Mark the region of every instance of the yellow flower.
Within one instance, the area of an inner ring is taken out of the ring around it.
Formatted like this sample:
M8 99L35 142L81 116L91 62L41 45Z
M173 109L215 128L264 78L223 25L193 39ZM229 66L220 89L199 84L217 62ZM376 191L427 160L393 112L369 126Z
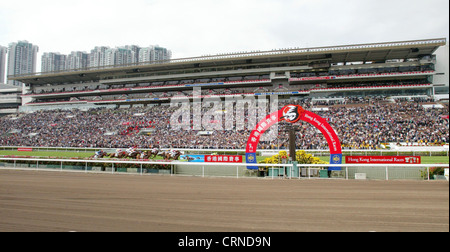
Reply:
M319 159L321 158L314 157L310 154L306 154L305 150L300 150L296 152L296 156L297 160L300 164L326 164L328 163L321 160ZM274 164L280 164L282 158L287 157L287 151L280 151L279 154L275 155L270 158L266 158L263 162L262 160L261 163Z

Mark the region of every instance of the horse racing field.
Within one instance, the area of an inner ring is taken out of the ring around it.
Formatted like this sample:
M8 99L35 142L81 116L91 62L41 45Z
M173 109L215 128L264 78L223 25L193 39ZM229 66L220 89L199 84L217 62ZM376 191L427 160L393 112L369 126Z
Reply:
M78 231L167 231L185 232L198 231L202 232L217 231L226 232L311 231L355 231L359 232L406 231L449 231L449 183L445 181L391 181L317 180L208 178L161 175L143 176L131 175L10 170L0 169L0 232L29 231Z

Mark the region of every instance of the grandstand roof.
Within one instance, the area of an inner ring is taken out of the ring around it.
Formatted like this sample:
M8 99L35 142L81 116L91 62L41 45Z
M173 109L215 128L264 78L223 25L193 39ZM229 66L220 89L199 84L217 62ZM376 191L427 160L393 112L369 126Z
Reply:
M95 81L116 76L123 78L128 76L133 77L140 74L163 71L163 72L184 70L188 71L197 69L216 67L218 68L231 66L235 67L252 65L256 67L263 66L269 67L275 64L281 65L293 62L298 62L306 66L312 63L331 63L364 61L381 62L392 59L420 58L424 56L431 55L441 46L446 45L446 38L432 39L378 43L307 48L297 48L281 49L269 51L259 51L232 53L162 61L141 63L128 65L116 66L108 66L59 72L45 73L38 73L14 76L7 76L11 80L16 80L28 84L43 84L72 82L91 81Z

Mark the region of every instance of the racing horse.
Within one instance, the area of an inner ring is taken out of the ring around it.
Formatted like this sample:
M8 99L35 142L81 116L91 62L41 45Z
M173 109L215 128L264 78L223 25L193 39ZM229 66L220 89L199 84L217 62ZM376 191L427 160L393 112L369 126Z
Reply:
M143 159L152 159L156 157L159 153L159 151L155 151L155 152L148 150L147 151L143 151L139 156L139 157L136 158L140 159L138 158Z
M148 151L149 155L149 158L153 159L154 158L160 153L160 149L159 148L155 148L150 151Z
M108 155L107 157L112 158L118 158L120 159L129 157L128 156L128 155L126 151L123 151L119 149L117 150L115 151L117 152L114 152Z
M100 150L96 152L95 153L94 155L89 158L93 159L97 159L100 158L109 157L109 154L103 151L104 150Z
M140 158L147 159L151 156L151 152L142 152L136 149L128 151L124 151L120 149L117 149L116 152L109 154L103 152L101 156L100 156L98 152L96 152L96 155L92 156L92 158L96 158L94 157L101 158L106 157L111 158L126 159L124 158L138 159L142 159ZM156 156L158 153L155 155Z
M140 159L140 158L142 154L142 152L137 150L134 151L130 153L128 153L124 152L128 155L124 158L139 159Z
M140 154L139 158L142 159L150 159L150 154L151 156L150 151L144 151Z
M164 159L166 161L173 159L174 160L178 160L178 158L183 154L180 151L176 150L172 151L166 151L161 153L161 155Z
M144 159L152 159L156 157L157 157L160 152L160 149L155 148L151 150L144 151L140 154L139 158Z

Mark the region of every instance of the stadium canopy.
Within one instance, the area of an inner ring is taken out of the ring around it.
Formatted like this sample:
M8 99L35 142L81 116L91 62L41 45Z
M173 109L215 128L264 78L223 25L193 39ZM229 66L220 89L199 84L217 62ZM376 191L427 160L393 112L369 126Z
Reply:
M11 80L15 80L32 85L39 85L55 83L68 83L97 81L107 79L135 77L153 73L185 70L186 71L198 71L202 69L246 66L246 67L254 65L256 67L289 64L294 62L298 64L307 66L310 64L324 64L325 67L333 63L348 62L378 62L382 63L392 59L400 59L421 58L432 54L441 46L446 45L446 38L433 39L393 42L348 45L308 48L297 48L281 49L269 51L258 51L211 55L198 57L149 62L117 66L107 66L58 72L26 74L27 75L7 76Z

